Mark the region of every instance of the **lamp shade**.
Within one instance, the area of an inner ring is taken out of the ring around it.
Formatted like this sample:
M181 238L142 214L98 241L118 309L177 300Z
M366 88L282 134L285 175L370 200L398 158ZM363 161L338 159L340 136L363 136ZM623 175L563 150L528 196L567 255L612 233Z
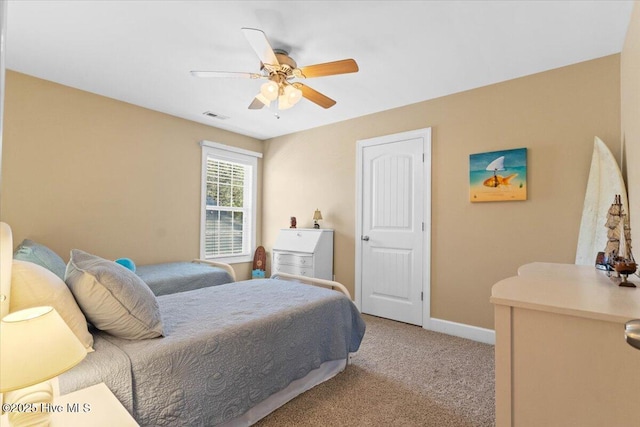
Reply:
M318 221L316 220L321 220L323 219L320 210L316 209L313 216L313 220Z
M281 110L285 110L290 108L294 105L289 102L287 95L283 94L278 97L278 109Z
M15 390L34 385L55 377L70 369L83 360L87 353L85 348L60 316L56 310L48 306L29 308L11 313L3 318L0 322L0 392Z
M273 101L278 98L279 94L279 86L276 82L272 81L268 81L261 86L261 93L264 97L270 101Z
M287 85L284 90L284 94L286 97L289 104L294 105L302 98L302 91L299 89L291 85Z

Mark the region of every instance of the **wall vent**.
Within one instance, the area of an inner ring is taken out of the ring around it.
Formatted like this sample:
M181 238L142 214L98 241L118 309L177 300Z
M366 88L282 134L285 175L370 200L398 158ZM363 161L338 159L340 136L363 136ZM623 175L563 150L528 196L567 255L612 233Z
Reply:
M215 113L210 111L207 111L203 113L204 115L209 117L214 118L221 120L225 120L229 119L229 117Z

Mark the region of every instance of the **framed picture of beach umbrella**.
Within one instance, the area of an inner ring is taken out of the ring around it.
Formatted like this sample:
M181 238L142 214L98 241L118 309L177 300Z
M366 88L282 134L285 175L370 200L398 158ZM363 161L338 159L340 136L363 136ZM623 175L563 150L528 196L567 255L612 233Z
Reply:
M473 154L469 155L470 202L513 201L527 200L527 148L522 148Z

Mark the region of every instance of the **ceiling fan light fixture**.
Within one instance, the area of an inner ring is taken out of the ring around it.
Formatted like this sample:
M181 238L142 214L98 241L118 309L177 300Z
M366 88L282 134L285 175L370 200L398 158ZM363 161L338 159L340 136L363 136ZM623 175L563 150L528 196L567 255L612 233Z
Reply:
M289 85L285 87L284 91L284 95L286 98L288 103L292 105L295 105L302 97L302 91L299 89L291 85Z
M276 82L272 81L268 81L262 85L260 90L261 94L269 101L273 101L278 98L279 92L279 86Z
M291 108L294 104L290 103L286 95L284 94L283 94L278 97L278 109L281 110L285 110Z

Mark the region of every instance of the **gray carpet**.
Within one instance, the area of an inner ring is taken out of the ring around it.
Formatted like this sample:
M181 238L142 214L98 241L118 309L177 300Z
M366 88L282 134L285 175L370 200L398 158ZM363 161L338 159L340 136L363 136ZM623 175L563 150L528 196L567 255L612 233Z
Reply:
M359 351L353 356L352 363L346 370L334 378L299 396L256 424L261 427L280 426L404 426L464 427L495 426L494 346L428 331L418 327L366 315L367 331Z

